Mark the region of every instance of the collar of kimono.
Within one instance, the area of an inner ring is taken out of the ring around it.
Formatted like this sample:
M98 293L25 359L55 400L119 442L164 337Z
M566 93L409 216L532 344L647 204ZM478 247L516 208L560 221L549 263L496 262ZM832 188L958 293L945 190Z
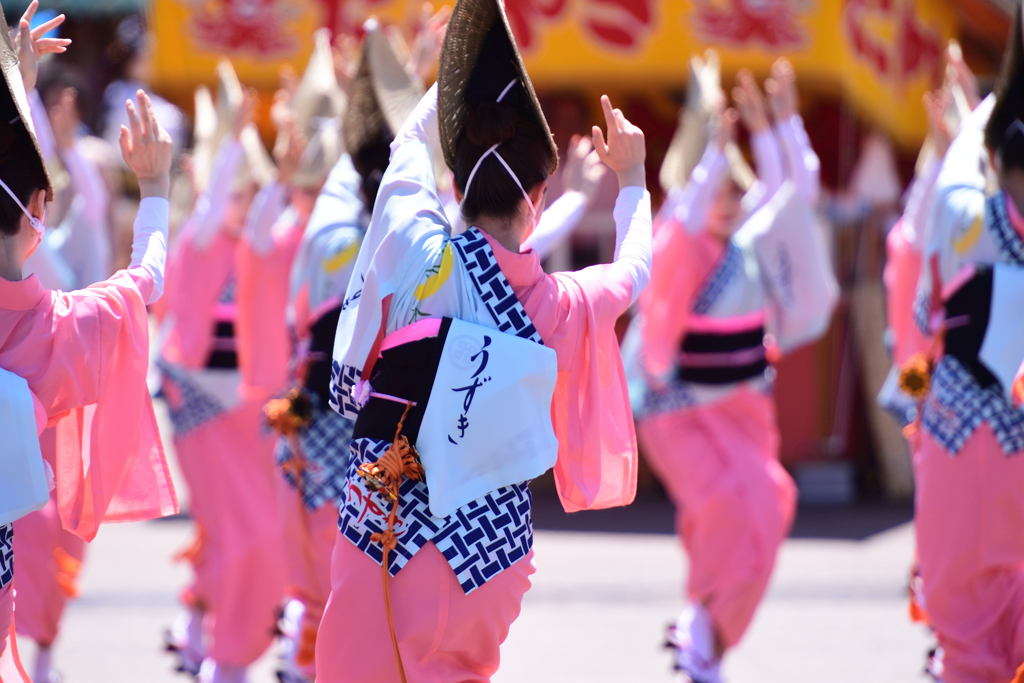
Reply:
M479 230L490 245L498 264L510 285L517 287L527 287L534 284L545 276L539 256L535 250L518 253L508 250L486 231Z
M1017 208L1013 199L1008 193L1004 192L1004 198L1007 209L1007 215L1011 225L1019 236L1024 240L1024 220Z
M0 277L0 309L24 311L33 309L43 298L45 291L35 274L15 283Z

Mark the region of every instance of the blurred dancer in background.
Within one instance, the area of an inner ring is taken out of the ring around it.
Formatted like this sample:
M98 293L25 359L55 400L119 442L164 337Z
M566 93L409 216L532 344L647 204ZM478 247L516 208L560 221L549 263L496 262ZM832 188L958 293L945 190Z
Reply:
M767 105L750 73L741 71L732 96L740 113L725 109L716 56L710 52L706 61L692 60L691 95L662 172L670 192L656 219L653 285L641 298L638 325L641 370L649 387L641 399L638 430L646 457L677 506L677 529L691 561L686 591L690 604L668 633L678 670L695 683L718 683L723 654L738 643L751 621L771 575L777 551L793 519L797 491L778 460L779 442L765 334L773 308L771 287L754 244L743 236L748 219L772 200L788 172L794 201L806 204L817 201L819 161L810 146L797 110L798 100L793 69L785 59L773 65ZM748 127L757 167L756 181L734 142L737 117Z
M238 319L238 261L246 229L251 236L258 229L246 223L255 197L273 178L275 170L251 121L255 103L252 94L243 92L231 66L225 63L219 69L221 91L230 104L222 108L230 115L213 164L209 185L172 245L168 268L168 296L163 348L160 362L179 461L191 493L191 511L198 527L195 544L185 554L195 569L195 580L181 597L187 609L169 633L169 646L180 654L182 668L206 681L244 681L246 668L270 645L284 582L284 556L275 494L272 455L274 440L262 427L263 392L250 390L253 375L242 370L236 327ZM274 214L259 212L251 220L272 219Z
M915 453L916 498L915 517L921 584L927 615L942 648L942 680L953 683L1011 680L1024 657L1024 542L1019 531L1024 522L1024 459L1024 411L1010 399L1014 378L1024 358L1024 331L1020 326L1020 312L1024 307L1024 54L1021 3L1017 1L1007 50L996 91L967 117L945 155L935 188L936 207L925 253L915 317L924 334L937 336L942 344L929 363L903 370L903 384L923 397Z

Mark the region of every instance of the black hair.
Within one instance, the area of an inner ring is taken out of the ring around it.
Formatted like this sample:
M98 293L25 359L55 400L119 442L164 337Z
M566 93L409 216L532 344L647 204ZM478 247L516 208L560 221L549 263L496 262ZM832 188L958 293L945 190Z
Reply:
M74 65L50 59L40 64L36 88L45 107L53 106L53 97L68 88L73 88L78 92L80 101L88 95L88 86L84 77L80 70Z
M364 142L356 149L352 151L351 156L353 164L362 179L362 188L366 203L366 211L372 213L383 175L389 164L390 152L390 145L394 138L387 126L383 125L372 139Z
M481 102L472 106L456 146L454 175L457 187L464 193L472 170L484 153L495 144L499 145L496 151L508 165L525 191L529 193L540 183L546 180L551 156L546 133L533 116L523 116L514 106L489 102ZM515 218L524 197L515 181L498 159L492 154L481 163L470 187L462 202L462 211L467 221L472 222L483 216L507 219Z
M996 103L985 129L985 142L987 147L997 155L1004 170L1013 169L1024 170L1024 45L1022 33L1022 1L1018 0L1015 5L1009 38L996 90Z
M142 16L133 14L128 16L118 24L115 34L115 39L107 48L107 57L110 64L116 69L118 78L124 78L128 63L140 52L146 47L148 39L146 24Z
M20 119L15 119L14 124L4 121L0 122L0 177L23 205L27 207L33 194L38 190L47 190L49 186L48 180L35 147ZM0 235L13 236L20 230L20 218L24 215L19 205L0 187Z

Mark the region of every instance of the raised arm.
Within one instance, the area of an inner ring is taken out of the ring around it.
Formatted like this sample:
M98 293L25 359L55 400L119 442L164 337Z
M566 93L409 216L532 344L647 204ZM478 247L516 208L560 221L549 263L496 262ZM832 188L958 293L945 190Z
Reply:
M151 101L144 91L139 90L137 96L141 112L137 112L133 102L126 102L130 129L122 125L119 141L125 162L138 178L141 197L140 208L135 222L131 264L128 270L147 303L153 303L162 295L164 272L167 250L170 174L172 143L170 136L157 122Z
M795 72L790 62L785 58L781 58L772 65L770 78L765 82L768 104L775 121L775 132L780 143L788 173L796 188L797 194L809 204L813 205L817 203L820 191L820 160L812 148L799 112Z
M707 212L728 170L728 161L724 152L724 146L735 136L736 114L729 110L719 117L720 125L714 136L710 138L707 146L698 164L694 168L686 185L679 191L674 211L675 218L690 235L702 234L706 227Z
M616 246L613 266L627 275L632 286L631 303L635 301L649 282L652 259L652 228L650 194L646 191L645 152L645 139L642 130L630 123L618 109L613 109L608 96L602 96L601 102L608 130L607 141L598 126L593 127L593 144L599 157L618 177L620 189L613 215L616 223Z
M743 124L750 133L750 142L755 164L756 180L743 198L742 203L745 212L748 216L766 203L782 185L784 178L781 150L769 123L767 108L764 97L753 76L748 70L741 70L737 77L737 85L731 93Z

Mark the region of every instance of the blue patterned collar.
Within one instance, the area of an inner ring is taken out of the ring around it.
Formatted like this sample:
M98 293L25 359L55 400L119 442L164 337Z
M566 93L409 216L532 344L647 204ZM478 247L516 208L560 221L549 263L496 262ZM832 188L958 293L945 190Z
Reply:
M988 199L987 203L988 213L988 220L992 233L1000 254L1008 263L1024 267L1024 241L1014 228L1010 220L1006 203L1008 198L1004 192L1000 191Z

